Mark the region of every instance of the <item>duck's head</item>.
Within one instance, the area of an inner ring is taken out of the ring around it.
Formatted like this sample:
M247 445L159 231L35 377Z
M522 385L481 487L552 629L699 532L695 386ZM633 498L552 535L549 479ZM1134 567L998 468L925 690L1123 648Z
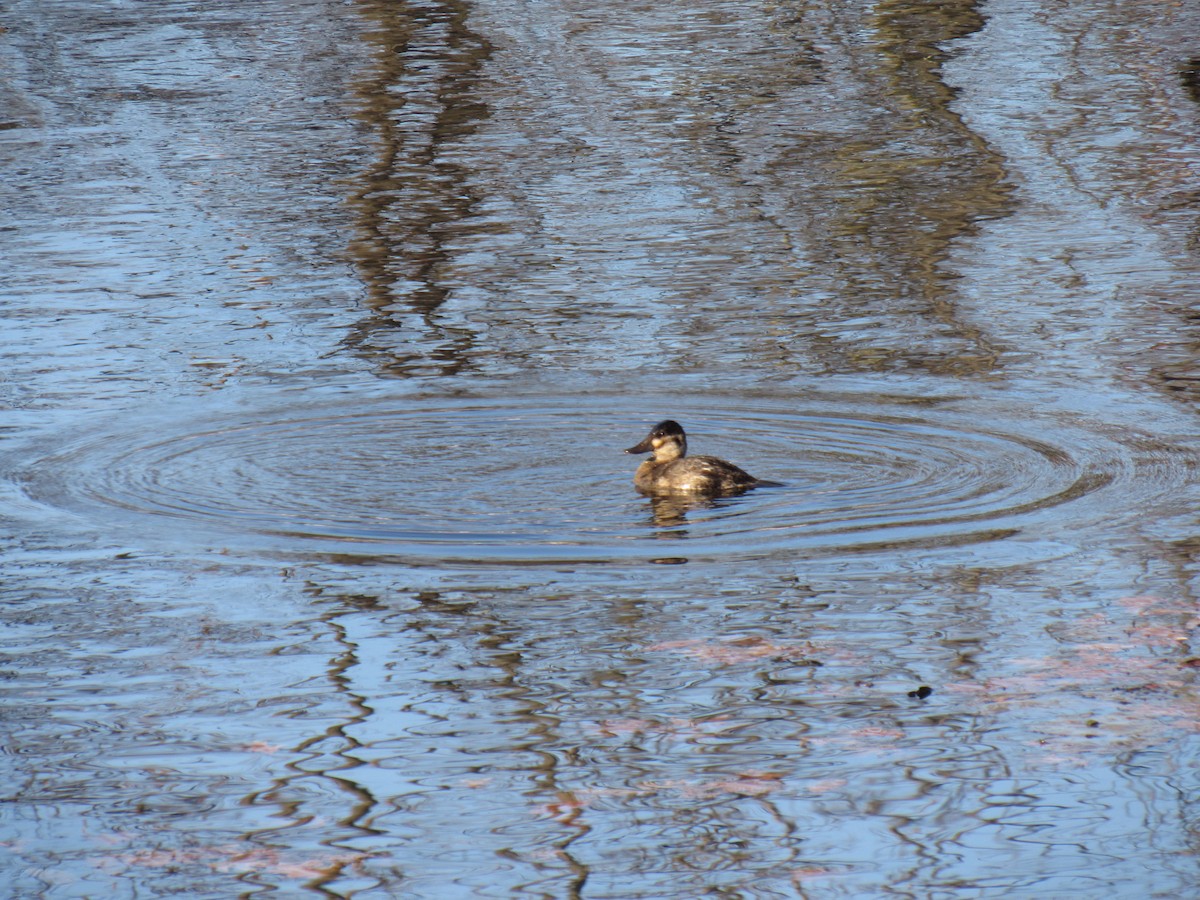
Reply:
M682 427L674 420L666 420L656 425L645 439L634 447L628 448L625 452L630 454L653 453L655 462L664 462L684 457L687 451L686 435Z

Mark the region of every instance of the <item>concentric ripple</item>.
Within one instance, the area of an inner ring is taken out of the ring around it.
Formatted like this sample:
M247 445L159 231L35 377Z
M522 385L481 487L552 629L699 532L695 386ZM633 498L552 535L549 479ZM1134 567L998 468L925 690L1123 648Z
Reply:
M1060 443L1048 443L1027 420L1018 426L991 415L987 427L943 409L914 413L843 402L817 403L797 411L781 400L652 408L613 397L551 399L375 401L350 409L319 406L261 411L253 415L164 418L87 436L72 446L27 466L20 477L35 500L80 512L104 526L132 527L144 536L227 546L472 562L600 562L620 559L761 557L879 547L988 542L1030 533L1040 539L1077 532L1126 504L1099 495L1131 489L1133 462L1125 448L1093 431L1047 424ZM630 480L637 461L621 452L665 414L685 422L694 452L716 453L782 485L711 503L652 502L635 494Z

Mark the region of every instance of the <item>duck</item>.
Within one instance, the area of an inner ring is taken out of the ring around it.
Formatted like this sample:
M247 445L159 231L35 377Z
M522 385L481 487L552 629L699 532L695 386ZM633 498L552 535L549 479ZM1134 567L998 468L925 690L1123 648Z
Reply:
M755 478L737 466L716 457L704 455L687 457L687 438L684 430L675 420L664 420L653 427L648 436L638 444L625 450L629 454L653 453L652 457L641 462L634 475L634 484L638 491L648 496L683 495L710 497L733 496L765 483Z

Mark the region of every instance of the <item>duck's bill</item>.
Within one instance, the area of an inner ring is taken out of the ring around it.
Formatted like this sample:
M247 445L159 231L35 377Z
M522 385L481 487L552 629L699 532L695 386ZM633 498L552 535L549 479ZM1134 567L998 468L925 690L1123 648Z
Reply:
M654 449L651 443L651 438L648 436L645 440L634 446L623 451L628 454L640 454L650 452Z

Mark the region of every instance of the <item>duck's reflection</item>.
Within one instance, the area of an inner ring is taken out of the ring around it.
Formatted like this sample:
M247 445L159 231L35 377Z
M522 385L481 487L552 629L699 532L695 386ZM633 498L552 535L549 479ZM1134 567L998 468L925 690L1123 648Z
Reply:
M666 496L648 497L651 515L651 522L655 527L672 528L686 524L688 513L701 509L705 510L714 508L716 504L712 499L700 497ZM676 530L657 533L655 537L676 539L687 537L688 531Z

